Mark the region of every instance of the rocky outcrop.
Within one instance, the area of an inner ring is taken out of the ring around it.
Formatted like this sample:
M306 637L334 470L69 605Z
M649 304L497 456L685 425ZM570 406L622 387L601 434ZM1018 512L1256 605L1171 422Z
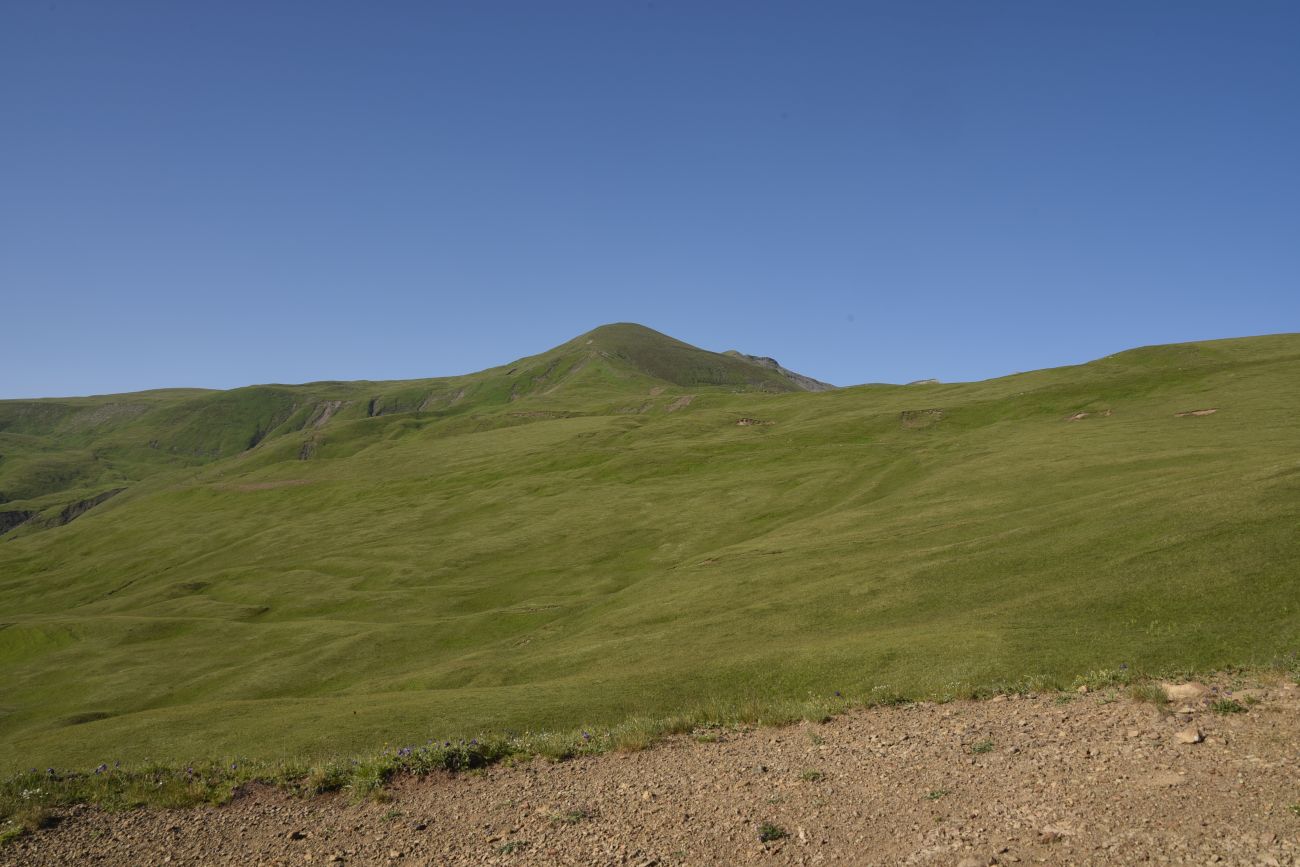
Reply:
M126 488L119 488L109 490L89 498L74 502L68 505L54 518L50 521L49 526L61 526L71 522L93 508L122 492Z
M0 512L0 535L4 534L26 522L37 515L35 512L22 510L13 510Z
M749 355L731 349L723 354L749 362L778 372L803 391L818 392L833 390L836 386L816 380L783 367L775 359L770 357Z
M341 400L328 400L318 403L304 426L315 429L323 427L332 417L336 413L351 402Z
M940 421L944 416L944 410L936 408L916 410L908 410L900 412L900 421L903 428L910 429L916 429L928 427Z

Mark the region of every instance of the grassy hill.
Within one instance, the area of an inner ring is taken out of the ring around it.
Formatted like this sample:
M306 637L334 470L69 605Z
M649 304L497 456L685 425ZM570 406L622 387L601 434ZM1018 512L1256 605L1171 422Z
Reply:
M480 732L612 724L628 716L843 692L846 696L951 694L1032 677L1065 680L1095 668L1204 668L1269 662L1300 650L1300 495L1299 334L1136 349L1083 365L966 384L878 385L813 392L774 363L700 350L636 325L600 328L548 352L470 376L402 382L349 382L0 403L0 515L28 515L0 536L0 768L231 755L308 757Z
M639 325L619 324L596 329L546 353L477 374L450 378L388 382L323 382L297 386L263 385L222 392L177 389L85 398L0 401L0 511L38 513L138 481L163 469L199 466L239 454L279 438L297 436L300 449L313 450L327 425L332 432L344 422L402 413L442 419L471 414L527 399L529 407L561 394L564 403L597 413L648 411L657 405L646 392L657 387L718 388L730 391L788 392L829 387L779 367L770 359L706 352ZM493 420L493 424L527 416L525 411Z

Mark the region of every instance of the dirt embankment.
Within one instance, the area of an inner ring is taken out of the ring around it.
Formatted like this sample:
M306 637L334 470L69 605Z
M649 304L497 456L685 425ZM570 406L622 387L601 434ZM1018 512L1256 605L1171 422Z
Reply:
M478 773L400 781L383 802L352 803L346 795L300 800L271 788L253 790L224 807L111 814L77 807L56 826L0 849L2 864L271 864L531 865L918 864L922 865L1186 863L1244 865L1294 865L1300 857L1300 689L1290 682L1230 693L1226 680L1213 693L1180 695L1165 710L1108 693L1035 696L852 712L827 723L681 737L652 750L551 764L540 760Z

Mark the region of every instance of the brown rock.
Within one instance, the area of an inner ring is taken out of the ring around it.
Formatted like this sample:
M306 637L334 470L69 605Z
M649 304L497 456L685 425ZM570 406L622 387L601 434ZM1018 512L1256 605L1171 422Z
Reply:
M1205 697L1209 691L1205 685L1195 681L1182 684L1162 683L1161 686L1168 700L1172 702L1190 703L1199 701Z

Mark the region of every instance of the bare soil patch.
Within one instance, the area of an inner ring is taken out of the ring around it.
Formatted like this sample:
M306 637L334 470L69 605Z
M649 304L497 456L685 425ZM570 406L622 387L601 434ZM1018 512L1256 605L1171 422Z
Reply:
M323 427L340 409L350 404L350 401L338 400L326 400L317 405L308 421L306 426L316 429Z
M677 398L666 406L666 411L670 413L688 406L694 401L696 395L684 395Z
M1067 417L1065 421L1079 421L1093 416L1106 417L1110 417L1113 413L1113 409L1108 409L1101 411L1079 411Z
M914 429L927 427L940 421L944 416L944 410L937 409L909 410L900 412L900 421L903 428Z
M144 810L113 814L86 807L72 808L54 825L0 848L0 864L262 864L579 865L851 864L855 865L1130 864L1145 862L1292 866L1300 855L1300 773L1300 691L1292 682L1233 692L1224 680L1205 689L1173 690L1182 706L1163 710L1107 690L1080 695L999 696L991 700L854 711L825 723L682 736L645 752L606 755L555 764L540 760L473 773L400 780L384 800L353 803L345 793L302 800L276 789L254 788L225 806L176 811ZM1244 711L1215 713L1216 702L1239 700ZM1191 727L1202 736L1193 744L1178 737Z

